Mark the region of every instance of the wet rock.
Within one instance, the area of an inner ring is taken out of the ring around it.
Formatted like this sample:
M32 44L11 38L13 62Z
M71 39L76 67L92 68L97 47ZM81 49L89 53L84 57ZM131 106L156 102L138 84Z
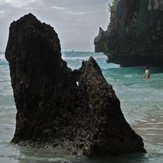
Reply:
M46 147L53 147L55 152L63 154L76 155L85 155L89 156L96 155L118 154L134 152L145 152L142 138L133 131L125 119L120 108L120 103L111 85L109 85L103 76L100 68L94 59L90 57L89 61L83 61L82 66L79 70L72 71L61 57L61 53L60 42L56 33L51 26L45 24L36 19L32 14L28 14L11 24L10 29L9 38L5 54L7 59L9 62L11 79L17 111L16 120L16 127L15 134L11 142L26 145Z

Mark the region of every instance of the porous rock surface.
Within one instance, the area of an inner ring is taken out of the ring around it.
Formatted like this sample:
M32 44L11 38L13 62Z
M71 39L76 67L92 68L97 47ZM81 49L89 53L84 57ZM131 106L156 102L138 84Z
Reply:
M60 43L57 35L51 26L45 24L36 19L37 18L31 14L29 14L12 23L10 27L9 38L5 54L7 59L9 62L11 79L17 111L16 118L16 128L14 137L11 142L16 144L37 146L42 147L46 145L53 147L55 152L72 155L85 155L90 156L95 155L118 154L134 152L145 152L142 138L133 131L125 119L120 108L120 102L116 96L114 91L111 85L109 85L103 76L101 70L93 57L90 57L89 61L83 61L82 66L79 70L72 71L61 57L61 52Z
M106 31L100 29L98 36L94 39L95 49L96 52L104 52L108 57L108 62L112 62L118 64L122 66L142 66L146 65L155 66L163 66L163 0L117 0L116 3L111 12L110 22Z

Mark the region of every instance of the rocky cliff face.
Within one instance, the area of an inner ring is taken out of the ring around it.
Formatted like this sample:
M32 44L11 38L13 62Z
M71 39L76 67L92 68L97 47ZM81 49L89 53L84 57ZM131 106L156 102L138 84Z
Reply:
M119 64L122 66L142 66L146 65L157 66L163 66L163 0L117 0L117 4L116 4L114 9L111 14L110 23L107 30L103 31L100 27L99 35L95 38L94 42L95 46L95 52L104 52L108 57L108 62L111 62Z
M116 154L135 152L145 152L143 142L141 137L134 132L126 121L120 109L120 103L111 85L109 85L103 76L101 71L95 60L91 57L88 61L82 63L82 67L78 70L73 71L67 67L66 62L62 60L61 56L59 39L53 28L37 20L32 14L28 14L11 24L10 29L9 38L5 54L7 59L9 62L11 79L17 111L16 120L16 128L14 137L12 140L13 143L24 144L22 145L28 144L36 146L42 146L49 145L54 148L54 151L59 153L72 155L75 154L93 155Z

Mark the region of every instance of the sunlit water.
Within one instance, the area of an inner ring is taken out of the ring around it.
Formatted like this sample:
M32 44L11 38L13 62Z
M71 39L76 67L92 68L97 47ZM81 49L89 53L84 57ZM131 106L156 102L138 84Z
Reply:
M83 60L88 60L90 56L93 56L101 67L103 74L107 80L113 87L117 95L121 102L121 108L124 115L126 119L133 129L143 138L145 146L147 153L143 154L137 153L124 155L113 157L114 156L101 157L93 158L89 159L85 157L73 158L66 156L61 155L59 156L54 153L53 149L45 148L38 149L32 148L26 148L17 146L9 143L13 137L15 128L15 118L16 112L11 85L10 83L9 68L8 64L4 57L4 53L0 53L0 163L163 163L163 94L163 68L150 67L151 79L145 81L141 79L144 77L144 67L140 67L120 68L119 65L106 63L106 56L100 53L80 52L63 52L63 59L67 61L68 66L73 69L77 69L80 68Z

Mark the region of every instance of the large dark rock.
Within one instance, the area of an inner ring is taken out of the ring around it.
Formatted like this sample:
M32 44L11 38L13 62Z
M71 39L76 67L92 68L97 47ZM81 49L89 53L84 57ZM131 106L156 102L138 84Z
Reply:
M101 71L95 60L91 57L88 62L83 61L82 66L79 70L72 71L61 58L60 45L58 37L53 28L37 20L32 14L28 14L17 21L11 24L8 42L5 55L9 62L11 79L17 111L16 120L16 132L11 142L25 145L30 144L36 146L42 146L49 145L54 147L54 151L64 154L80 154L89 155L118 154L134 152L145 152L143 142L141 137L134 132L126 121L120 109L120 103L111 85L109 85L103 76Z
M95 52L104 52L108 57L108 61L119 64L122 66L142 66L146 65L157 66L163 66L163 0L118 0L115 6L112 10L110 21L107 31L103 31L100 27L99 35L95 38L94 42L95 46Z

